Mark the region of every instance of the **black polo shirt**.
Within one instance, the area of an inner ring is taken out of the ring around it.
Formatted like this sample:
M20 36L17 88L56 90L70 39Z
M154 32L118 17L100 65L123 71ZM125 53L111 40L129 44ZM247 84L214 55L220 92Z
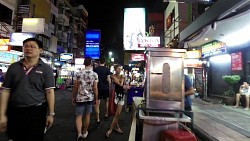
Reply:
M28 70L26 70L23 64L23 59L19 61L10 65L7 71L3 85L4 90L5 89L9 89L10 91L10 103L12 106L19 107L27 107L39 105L45 102L46 102L46 95L45 91L48 89L56 88L55 87L53 72L52 68L49 65L45 64L40 58L37 65Z

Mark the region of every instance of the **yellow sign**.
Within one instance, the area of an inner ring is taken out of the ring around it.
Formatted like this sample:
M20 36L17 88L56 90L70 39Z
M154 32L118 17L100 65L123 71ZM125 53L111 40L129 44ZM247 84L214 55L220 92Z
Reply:
M0 51L9 51L10 49L9 45L8 47L9 39L0 39Z

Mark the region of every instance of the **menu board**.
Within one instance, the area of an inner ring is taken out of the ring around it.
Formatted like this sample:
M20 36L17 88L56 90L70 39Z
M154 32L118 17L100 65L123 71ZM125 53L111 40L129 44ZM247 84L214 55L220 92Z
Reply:
M240 52L236 52L238 53L232 53L231 56L231 67L232 71L238 71L242 70L242 53Z

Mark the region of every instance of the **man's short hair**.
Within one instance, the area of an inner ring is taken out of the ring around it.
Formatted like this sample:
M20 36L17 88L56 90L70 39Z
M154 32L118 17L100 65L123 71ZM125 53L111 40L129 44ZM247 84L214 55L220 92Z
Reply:
M90 57L86 57L84 60L84 65L87 66L91 66L92 61Z
M24 44L29 41L33 41L37 43L38 47L42 49L43 47L43 43L39 40L36 38L28 38L24 40L23 43Z
M105 64L106 60L103 56L101 59L100 57L100 64Z

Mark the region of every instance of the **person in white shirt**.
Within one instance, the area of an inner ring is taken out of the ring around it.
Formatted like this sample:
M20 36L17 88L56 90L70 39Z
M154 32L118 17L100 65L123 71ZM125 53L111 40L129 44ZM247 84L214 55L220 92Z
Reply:
M246 101L246 108L243 110L249 110L249 97L250 93L249 88L249 84L247 82L243 82L243 85L240 86L239 93L236 94L236 105L234 106L235 108L239 107L239 101L241 97L241 95L245 95Z

